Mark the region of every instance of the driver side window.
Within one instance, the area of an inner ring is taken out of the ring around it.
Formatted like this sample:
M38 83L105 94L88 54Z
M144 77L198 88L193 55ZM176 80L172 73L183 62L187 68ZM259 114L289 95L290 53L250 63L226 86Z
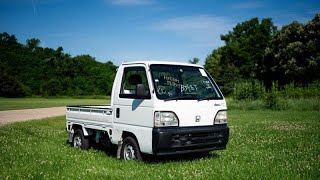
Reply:
M146 91L145 98L143 99L150 99L150 93L147 79L145 69L144 67L129 67L124 69L124 72L122 80L121 89L119 97L122 98L133 98L133 99L137 98L137 85L139 84L143 84Z

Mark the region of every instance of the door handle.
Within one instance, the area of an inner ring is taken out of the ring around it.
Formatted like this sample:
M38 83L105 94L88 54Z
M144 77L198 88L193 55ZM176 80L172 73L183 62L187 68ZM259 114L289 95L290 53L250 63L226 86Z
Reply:
M119 118L120 116L120 108L116 108L116 118Z

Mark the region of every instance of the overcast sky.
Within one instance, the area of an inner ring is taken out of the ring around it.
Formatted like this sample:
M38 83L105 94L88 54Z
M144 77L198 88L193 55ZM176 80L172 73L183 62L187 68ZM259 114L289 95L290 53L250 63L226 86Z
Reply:
M220 34L225 34L233 28L236 24L255 17L262 18L271 17L275 25L279 27L290 23L295 20L305 23L313 18L316 13L320 13L320 0L287 0L251 1L229 0L222 1L212 0L85 0L0 0L0 13L1 21L0 32L7 32L15 35L21 43L25 44L26 39L37 38L41 40L41 46L55 49L60 46L64 47L64 52L73 55L88 54L103 62L111 60L117 65L124 61L141 60L165 60L186 62L194 57L200 58L202 65L207 55L214 49L224 44L220 39Z

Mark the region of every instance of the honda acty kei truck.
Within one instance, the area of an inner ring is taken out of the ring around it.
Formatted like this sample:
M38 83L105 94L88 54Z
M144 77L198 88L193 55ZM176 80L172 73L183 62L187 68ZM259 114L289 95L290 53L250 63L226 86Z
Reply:
M66 106L66 129L69 133L69 141L75 147L83 149L88 149L92 143L105 143L118 146L117 157L127 160L142 160L143 154L148 154L157 156L190 153L205 153L214 150L218 150L225 149L228 142L229 133L229 129L227 125L227 108L225 99L214 80L210 76L202 66L193 64L172 62L150 61L123 63L118 69L113 85L110 105L80 106Z

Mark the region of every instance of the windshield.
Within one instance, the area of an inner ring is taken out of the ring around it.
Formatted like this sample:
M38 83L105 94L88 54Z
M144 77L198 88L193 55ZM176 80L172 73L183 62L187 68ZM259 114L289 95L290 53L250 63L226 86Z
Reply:
M195 99L199 100L216 99L222 99L222 95L218 90L215 84L208 75L203 68L187 66L169 65L151 65L151 72L156 92L158 99L166 100Z

